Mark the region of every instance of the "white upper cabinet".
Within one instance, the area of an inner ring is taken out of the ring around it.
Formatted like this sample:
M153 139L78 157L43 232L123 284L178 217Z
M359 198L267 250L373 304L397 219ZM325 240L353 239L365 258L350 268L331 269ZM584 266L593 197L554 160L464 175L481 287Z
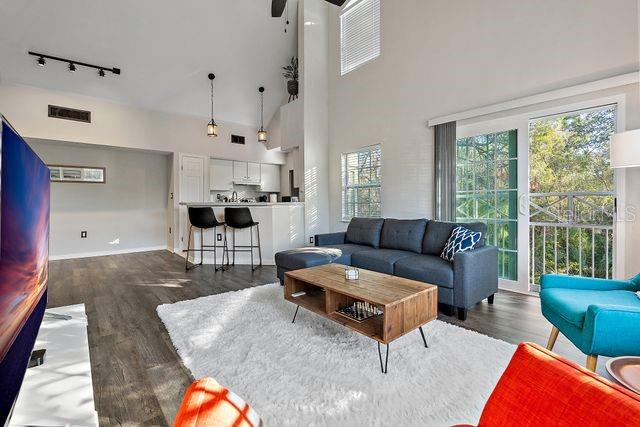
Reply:
M247 179L247 162L235 161L233 161L233 177L234 181L238 183L245 182Z
M253 163L249 162L248 164L247 162L247 181L251 183L254 183L259 184L261 181L261 164L257 163Z
M210 159L210 190L221 191L233 191L234 173L233 161L218 159Z
M276 193L280 192L280 165L268 164L261 164L261 180L260 191L263 192Z
M259 185L261 180L261 165L258 163L247 162L237 161L233 161L233 178L234 182L240 184L255 185Z

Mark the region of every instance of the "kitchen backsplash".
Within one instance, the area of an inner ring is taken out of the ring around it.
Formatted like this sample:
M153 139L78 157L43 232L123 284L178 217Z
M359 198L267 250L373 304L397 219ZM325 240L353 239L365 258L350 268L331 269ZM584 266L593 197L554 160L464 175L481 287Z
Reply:
M257 191L258 186L254 186L240 185L234 184L234 189L237 193L238 199L254 199L260 196L267 195L267 197L269 193L263 193ZM220 191L210 190L210 201L217 201L217 196L219 193L221 197L226 197L231 199L232 195L232 191Z

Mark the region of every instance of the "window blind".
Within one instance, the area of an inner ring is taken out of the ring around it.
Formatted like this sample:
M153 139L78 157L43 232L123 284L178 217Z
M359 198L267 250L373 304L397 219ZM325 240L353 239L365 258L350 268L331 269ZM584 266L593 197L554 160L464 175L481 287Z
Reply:
M341 53L341 76L376 58L380 55L380 4L379 0L361 0L353 6L345 10L340 17Z
M358 151L342 154L342 221L348 221L354 217L381 217L381 146L375 145Z

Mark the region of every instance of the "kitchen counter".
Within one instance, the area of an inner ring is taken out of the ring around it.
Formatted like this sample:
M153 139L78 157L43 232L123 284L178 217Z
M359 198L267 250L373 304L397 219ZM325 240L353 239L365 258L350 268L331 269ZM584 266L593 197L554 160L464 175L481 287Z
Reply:
M263 207L266 206L287 206L304 205L304 202L279 202L275 203L267 202L181 202L178 204L182 206L203 207L216 207L223 206L221 207L247 206Z
M180 241L182 246L178 252L183 255L187 245L189 234L189 222L187 212L187 207L211 207L219 221L224 222L224 211L226 207L248 207L254 220L259 223L261 245L263 260L263 264L271 265L275 263L274 256L276 252L305 246L305 205L301 202L272 203L268 202L180 202ZM192 239L192 248L199 248L201 236L205 245L212 245L215 238L218 245L222 245L223 237L223 228L219 226L214 237L213 230L206 230L203 237L198 229L193 229ZM250 229L236 230L236 245L249 245L251 238ZM246 252L237 252L236 257L236 264L250 264L250 254ZM204 254L204 263L213 264L213 252ZM189 260L200 263L200 252L191 253ZM253 227L253 242L257 242L257 229ZM231 229L227 233L228 245L231 246ZM217 259L220 264L223 251L219 251ZM258 250L254 255L257 264Z

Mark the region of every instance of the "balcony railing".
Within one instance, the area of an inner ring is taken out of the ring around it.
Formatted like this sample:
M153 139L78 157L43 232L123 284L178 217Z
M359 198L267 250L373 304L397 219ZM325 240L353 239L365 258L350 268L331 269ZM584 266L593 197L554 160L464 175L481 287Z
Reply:
M613 192L564 192L560 193L529 193L530 269L530 281L533 290L537 288L540 276L545 273L558 273L603 278L611 278L614 263L613 242L613 228L615 213L615 198Z

